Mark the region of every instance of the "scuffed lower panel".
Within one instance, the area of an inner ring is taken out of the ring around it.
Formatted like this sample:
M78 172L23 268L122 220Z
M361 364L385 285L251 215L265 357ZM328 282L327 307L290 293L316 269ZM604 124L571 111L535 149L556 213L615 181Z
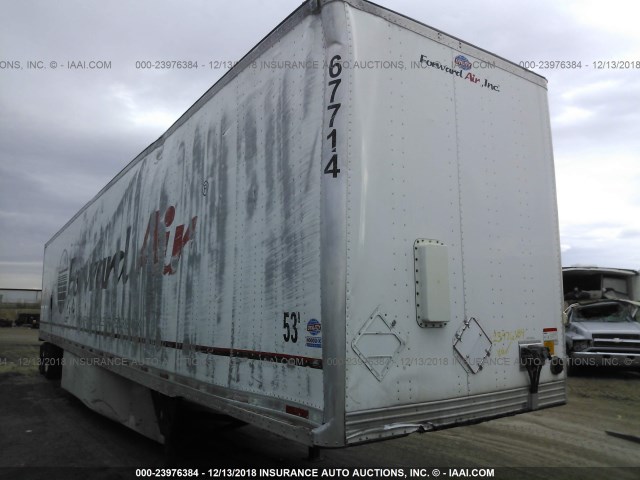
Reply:
M304 444L311 444L311 431L317 427L323 417L321 411L290 401L285 401L257 393L249 393L203 383L188 377L170 374L160 370L133 362L44 333L43 339L60 346L65 352L65 366L63 370L63 386L79 397L91 408L150 437L160 441L148 427L142 429L138 427L142 413L151 411L147 399L149 390L159 392L170 397L179 397L220 414L229 415ZM127 424L126 418L137 420ZM136 404L132 411L130 406L132 402ZM106 395L102 388L110 389Z
M347 444L354 444L389 437L398 436L420 431L427 431L480 421L528 411L529 393L527 387L500 392L432 402L358 412L347 414ZM552 382L540 386L537 401L538 409L566 403L566 391L564 382Z
M262 55L258 68L246 69L236 77L237 158L229 161L229 174L234 183L235 197L232 201L234 214L233 263L228 265L233 275L221 288L232 299L230 317L222 320L231 323L230 348L247 354L232 360L229 371L229 388L271 396L321 409L323 405L322 370L299 365L296 360L322 359L322 318L320 301L321 249L320 245L321 145L323 110L322 98L324 71L320 68L277 68L278 60L302 63L315 60L320 66L324 56L320 17L311 16L305 19L288 34L296 42L284 41L274 45ZM264 69L265 63L276 68Z
M232 361L232 384L238 384L243 379L240 390L257 394L263 394L267 393L271 396L287 403L293 403L311 411L308 418L320 424L323 418L315 416L316 409L321 408L323 371L320 369L295 366L302 358L295 358L290 360L258 361L235 357Z
M164 444L164 437L160 432L156 417L150 390L143 386L98 366L88 364L87 358L80 358L65 350L64 355L64 365L62 372L61 386L78 398L91 409L147 437Z

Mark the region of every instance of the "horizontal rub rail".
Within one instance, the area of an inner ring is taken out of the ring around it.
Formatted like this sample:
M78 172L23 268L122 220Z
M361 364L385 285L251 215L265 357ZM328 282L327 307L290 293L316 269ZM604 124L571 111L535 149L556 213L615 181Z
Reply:
M323 369L323 364L322 359L271 352L266 352L225 347L217 347L201 345L187 345L182 342L178 342L163 340L157 341L138 336L118 333L114 333L91 329L49 322L40 322L43 324L70 329L85 333L98 335L107 338L120 339L134 343L145 344L147 343L173 349L234 358L241 358L279 363L285 363L297 366L318 369Z

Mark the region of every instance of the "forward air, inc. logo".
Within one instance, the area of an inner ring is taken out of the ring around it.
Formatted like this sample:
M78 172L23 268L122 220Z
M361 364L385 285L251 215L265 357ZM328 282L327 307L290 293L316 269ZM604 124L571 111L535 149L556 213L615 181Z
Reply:
M452 76L455 79L461 79L479 87L488 89L494 92L500 92L500 85L492 82L486 78L482 78L472 72L468 71L473 65L465 56L461 55L456 56L452 65L435 60L430 59L426 54L421 54L419 62L420 68L433 69ZM484 62L485 65L491 65L485 62Z
M454 61L455 65L466 71L471 69L472 68L472 64L466 57L462 55L459 55L455 57Z
M74 297L78 292L98 290L103 290L121 283L126 284L133 269L139 270L146 268L148 274L175 275L177 271L183 251L186 245L193 242L198 216L191 217L187 222L183 223L176 220L176 208L170 205L163 214L158 210L151 213L138 252L137 262L130 259L135 253L129 251L132 244L132 227L127 227L125 235L117 240L113 250L108 251L109 255L104 255L102 247L96 249L88 259L77 256L72 256L65 250L62 255L57 269L56 288L56 303L61 314L68 300Z

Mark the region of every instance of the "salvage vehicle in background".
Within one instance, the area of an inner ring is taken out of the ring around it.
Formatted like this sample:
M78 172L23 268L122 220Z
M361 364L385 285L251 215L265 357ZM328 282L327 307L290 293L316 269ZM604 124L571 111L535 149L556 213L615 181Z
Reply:
M575 372L584 367L640 367L640 325L637 321L640 304L636 301L639 296L639 274L636 270L593 267L571 267L563 269L563 287L566 320L565 337L568 371Z
M566 331L566 341L568 360L568 365L573 369L590 366L617 367L640 367L640 324L635 319L640 307L640 303L624 300L597 300L589 302L572 304L567 310L568 324Z
M566 267L562 269L563 283L563 291L565 303L565 309L575 301L606 299L619 299L640 300L640 276L638 271L630 269L592 267Z

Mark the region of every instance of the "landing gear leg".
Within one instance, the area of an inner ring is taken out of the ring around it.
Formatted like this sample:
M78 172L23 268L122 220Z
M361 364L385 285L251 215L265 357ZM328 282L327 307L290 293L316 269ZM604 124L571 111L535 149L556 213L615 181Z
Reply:
M175 462L179 426L180 406L180 398L176 397L170 397L152 390L152 397L159 428L164 438L164 449L166 460L170 463Z

